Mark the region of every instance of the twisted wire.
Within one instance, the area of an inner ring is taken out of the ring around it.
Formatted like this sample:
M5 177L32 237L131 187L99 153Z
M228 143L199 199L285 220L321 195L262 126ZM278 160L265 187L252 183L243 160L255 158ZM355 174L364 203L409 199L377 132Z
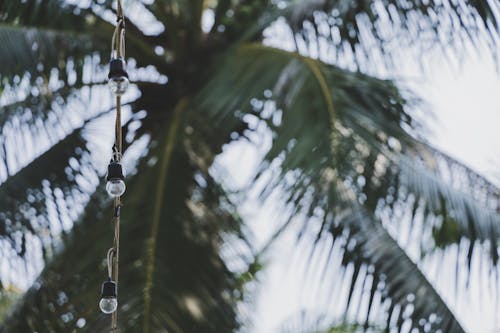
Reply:
M112 221L114 225L114 231L113 248L108 251L108 271L118 287L119 269L119 256L120 234L120 221L121 199L119 196L114 199L114 213ZM125 23L123 15L123 10L121 0L117 0L117 24L112 39L111 58L125 58ZM121 115L121 98L118 94L116 97L116 110L115 133L115 144L113 150L113 157L116 162L120 162L122 157L122 138ZM118 321L117 311L112 313L111 324L111 332L117 332L117 319ZM112 256L111 260L109 260L109 256L110 252Z

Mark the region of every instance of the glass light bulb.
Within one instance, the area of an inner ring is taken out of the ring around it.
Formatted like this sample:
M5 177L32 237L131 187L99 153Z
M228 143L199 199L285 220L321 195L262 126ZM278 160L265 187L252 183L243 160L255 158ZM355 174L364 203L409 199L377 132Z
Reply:
M119 197L125 193L126 187L125 182L121 179L117 178L113 178L108 181L106 185L106 190L111 197Z
M126 91L129 85L129 81L127 77L125 76L114 76L109 79L108 84L112 92L116 95L123 95Z
M102 298L99 303L99 306L102 312L106 314L110 314L116 311L118 303L116 298L114 297L104 297L106 298Z

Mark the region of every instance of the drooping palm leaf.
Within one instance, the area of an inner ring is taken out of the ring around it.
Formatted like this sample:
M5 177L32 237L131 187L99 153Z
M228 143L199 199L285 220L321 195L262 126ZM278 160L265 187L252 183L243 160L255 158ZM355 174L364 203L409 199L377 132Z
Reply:
M29 0L27 1L19 1L15 2L11 1L2 2L0 6L0 11L3 17L3 22L35 27L42 27L58 29L71 27L73 31L81 30L85 24L85 17L78 15L77 6L69 4L63 0L45 0L43 1Z
M335 216L327 219L327 214L338 202L341 188L346 185L354 196L353 201L359 201L361 209L376 215L381 204L389 206L403 194L413 193L419 200L433 207L425 215L446 216L452 211L455 219L462 221L458 233L474 242L492 241L498 233L497 227L500 216L487 204L494 192L485 192L483 200L473 200L459 193L450 183L437 181L439 169L428 169L424 174L415 157L425 153L436 159L441 158L438 152L429 150L405 130L414 122L406 110L407 104L391 83L336 68L296 54L257 45L244 45L233 51L206 90L200 97L199 107L211 113L217 126L243 120L262 137L262 122L271 130L272 143L261 172L274 173L267 185L267 194L279 187L284 203L290 206L290 218L301 212L309 217L317 215L317 209L324 211L317 239L330 230ZM417 284L426 289L417 298L418 312L427 315L439 310L445 319L444 324L459 327L450 311L425 280L421 274L417 283L407 289L390 288L387 295L404 307L406 297ZM371 245L370 234L385 233L378 241L396 246L381 225L363 236L359 244ZM363 215L357 216L354 209L348 223L341 223L339 228L350 228L354 220L361 225L377 223ZM397 271L418 271L417 267L406 260L391 261ZM397 247L397 256L408 258L402 249ZM497 249L492 247L491 256L495 265ZM354 257L346 257L346 264L356 262ZM414 181L407 181L408 169L412 174ZM463 187L474 188L473 183L464 183ZM427 307L420 301L432 299ZM373 252L370 261L380 258ZM411 215L418 219L417 213L410 210ZM409 268L396 267L399 262ZM361 246L356 251L369 251ZM425 169L429 165L422 163L421 168ZM402 159L413 161L411 165Z
M309 313L306 311L301 311L300 313L290 316L281 326L278 333L355 333L363 331L361 325L345 323L331 323L323 316ZM374 333L379 331L375 330L369 331Z
M4 243L4 250L9 243L11 248L18 252L13 256L5 254L2 259L2 265L15 265L18 257L26 260L35 251L41 251L43 259L49 259L60 245L65 232L69 230L73 222L83 209L96 186L98 173L97 166L89 148L89 140L82 135L90 126L85 126L78 128L31 161L25 166L8 177L6 181L0 184L0 195L3 199L0 203L0 238ZM86 125L104 114L108 113L107 109L100 114L85 121ZM13 276L2 276L3 281L12 281ZM40 243L27 240L37 238ZM29 262L28 267L37 263ZM29 279L34 277L25 276Z
M220 71L200 98L200 107L211 113L218 124L237 121L242 118L254 128L261 118L273 132L273 144L266 158L270 161L281 158L280 169L283 174L300 170L300 177L294 177L287 188L295 199L303 197L309 185L319 184L327 179L337 177L348 180L370 210L375 211L379 199L385 199L389 193L397 198L398 191L415 194L432 207L432 213L438 214L459 209L457 213L464 221L463 235L472 239L487 240L493 231L493 239L498 232L492 219L500 218L489 200L498 194L498 190L489 183L490 189L483 193L482 198L471 199L447 181L438 181L440 169L436 165L432 170L430 163L444 157L439 152L422 143L406 132L406 128L418 126L407 112L408 103L391 83L359 74L351 73L293 53L257 45L243 45L225 60L225 70ZM463 182L461 190L473 188L479 180L464 168L465 176L474 177L477 181ZM230 98L219 98L223 91L231 91ZM417 163L417 156L427 156L430 160ZM458 168L460 163L447 159L452 168ZM473 211L474 218L469 219L466 211ZM238 110L240 115L231 119L234 110ZM314 197L321 200L322 192ZM480 187L487 183L483 178ZM358 177L363 178L358 185Z
M377 219L366 212L357 202L339 202L331 204L331 212L325 212L326 218L333 221L330 227L330 234L313 244L306 242L301 250L314 251L314 255L325 259L321 277L322 296L316 296L328 303L347 302L346 314L349 310L356 315L349 320L364 321L364 325L358 327L352 332L370 331L378 331L370 328L373 324L377 327L387 330L416 329L435 332L440 330L444 332L465 332L462 327L441 297L427 280L421 270L408 256ZM348 293L346 299L341 297L341 291L333 292L333 284L347 287ZM367 311L362 314L358 313L362 303L367 305ZM318 328L325 327L325 320L317 323L318 332L324 332ZM317 245L323 242L327 243L324 248ZM345 193L343 199L353 195ZM360 290L355 300L355 290ZM331 290L326 296L323 290ZM384 316L380 317L380 312L385 312ZM307 260L314 260L311 256Z
M121 237L119 298L120 302L119 328L128 332L149 332L168 331L191 332L231 332L239 325L234 306L238 301L241 285L236 275L228 270L218 254L222 243L221 232L238 233L239 224L234 221L231 205L217 189L210 177L198 167L196 156L187 154L184 144L189 135L184 132L183 118L186 106L185 101L171 114L168 129L159 146L148 155L151 159L142 163L141 171L131 182L123 203ZM98 314L98 287L102 280L94 271L99 267L104 280L106 272L101 262L111 242L110 206L99 204L102 200L99 195L87 211L89 215L75 229L71 243L55 261L48 266L38 282L38 287L29 291L17 311L8 319L3 328L4 332L30 330L45 328L57 332L64 332L76 328L80 318L86 319L86 325L80 330L91 332L105 330L110 324L109 317ZM44 302L50 302L51 307L36 307ZM52 300L63 299L59 303Z
M85 170L85 165L81 166L80 163L84 162L88 154L85 144L78 131L61 141L16 174L0 185L0 195L3 199L1 203L1 237L15 242L18 237L12 237L18 232L29 232L42 235L42 230L51 231L51 224L48 220L47 203L48 199L46 191L52 188L61 190L68 195L77 184L76 180L73 175L70 182L64 170L76 171L68 166L61 168L59 164L54 165L53 161L61 159L68 163L70 158L77 158L76 168ZM22 237L22 244L12 244L12 248L20 248L19 256L24 256L26 249L25 237ZM55 245L50 237L44 240L46 246ZM63 229L59 224L58 228Z
M500 219L500 215L498 211L500 193L498 189L482 177L471 172L454 161L447 160L448 165L438 165L439 162L443 163L445 157L437 153L427 164L423 161L401 157L399 161L400 171L397 179L403 189L404 195L410 193L414 196L412 200L415 209L421 208L424 212L424 216L433 227L439 228L445 224L454 224L457 228L457 234L448 236L455 237L452 242L460 244L460 238L464 236L471 241L470 248L474 247L475 242L490 244L487 248L494 266L498 261L498 249L491 244L496 244L500 236L497 226ZM441 217L439 225L431 220L437 216ZM470 250L468 256L469 264L472 258L472 250ZM433 165L435 169L430 169L429 164ZM449 242L441 245L448 246ZM436 238L435 242L440 243Z
M26 72L30 73L35 77L37 73L44 73L44 69L60 68L62 76L67 71L65 67L61 68L61 59L65 59L71 58L75 66L80 67L83 65L83 58L95 51L95 45L91 43L90 38L85 35L72 34L67 32L61 32L54 30L40 29L10 26L0 26L0 42L3 46L1 52L2 62L0 65L0 72L3 77L9 77L16 73L21 76Z
M102 50L105 46L101 31L103 27L95 27L99 23L95 18L87 20L93 14L89 11L86 16L77 14L81 10L73 5L68 5L65 1L55 0L43 1L8 2L0 5L0 12L4 16L3 24L0 30L0 36L4 45L3 52L2 83L11 82L14 75L22 77L27 73L34 83L37 78L48 80L56 69L60 79L68 83L67 76L72 71L76 72L76 82L80 82L84 63L84 58ZM93 33L87 30L94 27Z
M387 311L386 324L387 328L395 327L399 328L406 322L410 322L412 327L421 329L426 324L434 331L440 329L444 332L464 332L463 328L440 296L418 267L378 221L372 216L363 212L363 208L354 204L352 211L342 212L333 215L341 216L338 221L339 225L343 225L347 230L344 240L342 265L353 266L354 273L350 278L350 291L357 286L370 291L366 296L369 300L366 321L368 322L370 311L377 306L382 306ZM363 266L368 269L366 275L361 278L358 274ZM375 296L377 292L381 297L378 305ZM351 303L351 291L347 303ZM371 281L371 285L367 285L365 281ZM344 238L340 236L334 242ZM437 315L437 319L432 318Z
M477 40L481 38L486 39L493 54L497 53L496 46L499 29L498 14L500 7L498 3L486 0L470 1L401 1L397 0L344 2L331 0L307 1L293 1L288 1L287 6L276 14L284 17L292 31L296 42L303 42L301 50L308 53L313 49L317 57L323 57L327 54L332 55L353 56L355 62L365 71L370 71L375 62L378 66L383 64L390 65L390 54L397 54L402 43L405 47L417 46L420 55L431 46L449 45L460 55L465 41L474 43L479 49ZM327 42L327 49L321 44L322 40ZM447 55L447 51L443 49L443 54Z
M101 149L108 151L112 147L102 147L102 139L92 138L93 128L112 110L107 87L96 86L85 91L73 92L64 98L57 92L52 96L46 96L48 111L41 106L30 108L31 99L19 104L12 112L1 132L2 151L0 155L0 166L9 166L1 171L6 171L0 184L0 238L5 252L2 258L2 266L10 267L25 267L26 272L21 273L26 279L16 279L13 269L2 273L2 280L7 283L18 283L19 287L32 280L43 261L51 258L55 250L61 246L65 233L69 231L74 221L83 210L90 196L94 191L105 161L96 162L96 157ZM72 110L71 116L61 111L60 107L66 107ZM100 106L95 108L94 98L99 98ZM18 264L24 260L25 266ZM32 261L35 255L39 260ZM124 134L128 132L125 127Z
M67 70L75 70L77 74L77 81L81 80L83 61L83 57L96 53L100 55L100 61L105 63L108 59L110 39L114 29L112 25L102 17L102 11L95 12L102 4L98 6L93 2L88 3L86 7L70 4L62 0L50 0L46 1L33 1L10 3L0 6L0 11L4 16L4 42L7 58L12 59L17 54L20 61L1 72L4 77L17 70L14 74L21 75L28 71L34 80L38 75L49 77L52 69L58 69L60 78L68 81L63 77ZM135 58L139 66L152 64L160 67L166 65L154 52L154 46L158 44L157 38L146 36L133 22L129 22L128 42L131 46L128 56ZM73 67L67 68L69 61ZM11 51L8 45L13 46Z
M82 209L87 199L82 200L79 188L84 189L84 197L90 195L95 188L95 166L90 163L90 156L85 142L81 140L81 128L96 111L109 106L109 91L95 83L104 79L105 74L99 64L101 59L92 52L105 48L99 36L104 32L100 31L92 38L84 33L73 31L74 26L68 25L67 29L59 30L24 28L16 27L21 18L11 27L4 27L4 34L8 43L14 34L19 40L12 44L10 56L19 58L20 62L11 62L7 69L1 71L6 78L16 75L23 77L21 84L6 83L7 102L1 115L0 160L2 169L0 173L2 179L7 181L0 185L3 197L1 223L2 239L7 241L15 252L3 255L3 265L19 265L17 255L24 257L27 248L43 251L44 258L50 258L54 249L60 245L61 232L69 226ZM132 77L144 77L140 69L130 68ZM27 243L30 237L40 239L42 246ZM28 72L25 76L32 81L32 86L25 84L23 74ZM95 24L89 24L89 29L98 29ZM112 32L112 25L106 24L106 29ZM76 44L74 48L68 47L64 43ZM149 79L155 78L148 69ZM21 150L20 145L33 149ZM5 282L13 277L3 276ZM38 61L45 59L41 68ZM74 15L61 9L67 15Z

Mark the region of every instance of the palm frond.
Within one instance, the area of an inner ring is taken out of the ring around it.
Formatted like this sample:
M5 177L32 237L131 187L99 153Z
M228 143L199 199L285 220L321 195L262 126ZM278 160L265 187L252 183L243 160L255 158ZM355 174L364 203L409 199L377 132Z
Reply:
M91 53L95 50L95 46L89 37L90 36L74 34L52 30L10 26L0 26L0 41L3 45L1 53L2 61L0 69L3 78L10 77L16 74L20 76L27 72L35 76L39 73L46 73L44 69L60 68L62 76L66 73L66 64L62 65L61 60L71 58L75 66L83 65L83 58Z
M107 87L99 85L83 89L64 88L54 91L50 91L34 95L29 95L26 100L9 104L4 107L4 112L0 120L1 141L3 150L0 156L0 162L3 167L2 181L6 179L28 164L31 160L47 151L50 147L66 137L70 133L76 130L101 112L111 110L112 102ZM71 108L72 112L67 112L64 108ZM37 146L33 146L33 142L37 142ZM19 149L19 147L26 147L26 149Z
M401 126L412 128L417 126L403 105L408 102L391 81L378 79L365 75L344 70L298 54L257 44L244 44L232 51L220 62L225 66L208 85L215 90L202 92L200 103L209 110L211 105L217 108L210 113L219 121L232 112L239 109L246 113L257 113L265 107L266 101L272 102L276 100L276 109L284 108L292 109L298 114L301 110L313 110L320 109L330 113L314 114L308 111L318 119L327 120L321 124L332 125L331 121L341 120L349 126L363 132L362 136L375 142L380 142L378 130L408 143L415 141ZM218 103L211 96L225 96ZM229 90L235 95L217 94ZM304 101L304 94L315 98ZM371 106L384 104L381 109ZM276 120L277 125L271 127L278 128L280 122ZM386 106L385 99L391 100ZM227 112L220 112L223 108Z
M73 222L84 208L98 181L97 166L89 150L89 143L84 134L88 129L88 125L109 111L105 111L100 114L87 120L82 127L77 128L39 155L18 171L10 175L4 182L0 183L0 195L3 199L0 203L0 239L17 252L14 256L6 254L3 258L3 265L15 265L14 257L18 257L27 261L27 248L36 246L28 239L38 239L37 248L41 251L43 260L50 259L60 245L66 233L71 227ZM3 276L4 281L12 280L13 276ZM25 262L27 267L37 263Z
M480 40L486 40L493 55L497 56L500 5L496 2L486 0L462 1L402 1L398 0L355 2L343 2L328 0L288 1L286 8L277 11L276 16L284 17L300 50L309 54L313 53L318 57L328 54L329 60L336 56L350 57L364 70L369 70L373 63L391 65L391 56L397 55L402 43L409 48L416 46L419 55L425 53L433 46L438 48L445 44L454 48L458 55L465 53L464 43L470 42L478 49L482 48ZM325 49L321 43L326 41L329 47ZM443 54L447 56L447 52L443 50Z
M499 191L485 180L462 182L462 191L489 186L489 191L481 191L477 198L469 199L459 193L451 182L438 181L444 173L453 174L453 170L461 165L457 162L447 159L453 165L447 172L431 166L428 162L440 159L441 154L410 135L406 129L419 128L406 109L412 106L390 81L385 81L339 69L299 55L258 45L243 45L224 60L226 69L219 72L209 84L210 90L201 94L199 105L210 113L218 124L244 120L255 130L260 119L274 132L272 145L266 157L269 162L280 158L280 172L293 174L298 169L301 176L293 176L287 189L291 195L289 202L299 202L307 192L309 185L319 184L328 179L338 178L347 180L357 192L365 206L375 213L379 203L390 195L397 202L399 190L408 194L413 193L433 208L428 211L438 215L448 215L447 211L454 211L454 218L463 220L462 236L483 241L488 239L477 235L498 235L495 221L499 218L495 205ZM325 192L320 190L315 196L320 202ZM416 163L420 156L428 159L426 163ZM469 211L476 212L471 219ZM223 95L224 90L232 93ZM232 118L234 110L238 115Z
M238 275L229 271L219 253L222 242L221 232L233 233L239 231L239 224L234 218L234 208L208 174L199 168L195 153L187 154L185 144L189 134L184 131L183 107L170 115L168 130L157 148L153 149L140 168L141 172L130 181L124 200L121 233L122 242L120 255L119 328L127 332L170 331L195 332L232 332L239 325L235 307L243 290ZM73 230L70 245L47 267L37 283L38 287L29 291L20 304L15 313L10 316L3 327L4 332L30 330L44 328L56 332L65 332L78 327L84 318L85 326L78 330L92 332L104 330L110 325L109 317L97 314L98 288L101 281L95 271L98 267L105 279L105 268L102 261L111 242L111 224L107 223L111 209L98 194L87 212L86 217ZM35 306L49 301L53 308ZM88 248L89 239L94 245ZM165 182L158 182L164 177Z
M95 159L98 150L102 149L102 135L96 140L88 132L95 132L94 125L113 109L108 87L92 81L103 77L101 68L93 68L98 60L90 56L84 63L86 75L84 82L66 83L62 86L51 83L44 83L28 89L28 95L24 100L4 105L0 121L0 194L5 200L0 201L0 238L5 244L6 252L2 259L3 265L22 267L19 263L24 263L27 270L31 270L33 265L41 266L40 262L32 262L29 258L33 253L40 250L42 261L50 259L55 251L61 244L76 218L84 208L97 183L98 169ZM137 92L131 91L123 101L125 106L137 98ZM24 93L21 89L13 87L7 94L19 98ZM139 122L133 115L124 125L124 137L127 138L127 127L132 122ZM141 78L140 69L131 69L130 75ZM128 134L142 136L145 132L138 132L134 129ZM20 284L31 280L35 276L27 276ZM14 276L1 276L8 283ZM132 103L132 112L137 111L136 104ZM125 141L125 149L130 144Z
M471 200L458 193L451 183L438 180L439 170L420 165L427 169L426 173L416 171L418 160L428 155L439 160L439 154L408 133L415 128L415 122L407 111L409 104L392 83L340 69L300 55L257 45L244 45L232 51L224 61L224 69L218 71L205 92L201 93L198 105L212 116L217 126L232 126L242 120L248 124L247 137L260 145L265 142L264 128L270 130L270 147L261 170L268 180L263 196L279 188L284 203L288 204L290 215L303 214L307 217L317 217L318 210L326 212L319 217L323 222L317 234L318 240L330 230L335 216L329 219L326 214L337 204L342 187L347 187L354 195L353 202L360 202L360 209L377 217L382 206L392 210L394 202L403 203L413 194L432 208L426 212L445 218L450 215L460 221L459 236L474 241L493 240L498 231L500 217L490 202L495 198L494 187L490 184L491 192L482 192L482 200ZM445 325L459 326L442 301L438 300L427 308L421 302L430 297L438 299L429 283L424 283L424 276L420 275L418 283L422 283L422 293L416 295L420 307L418 312L444 311ZM359 252L369 251L373 261L380 259L373 249L362 247L374 245L368 236L386 242L394 252L397 245L381 226L366 233L362 230L365 239L360 239ZM373 224L366 214L359 216L353 208L349 218L340 224L339 230L346 228L352 231L352 223ZM416 274L417 268L398 246L398 254L385 254L398 256L407 268L399 268L407 273ZM404 302L404 297L394 287L387 294L397 302ZM462 182L463 189L475 189L475 184ZM492 245L491 256L496 265L497 249ZM412 218L418 218L418 212L407 207ZM346 263L356 264L355 257L346 257ZM435 225L428 218L426 227L431 228ZM386 283L395 283L401 279L393 275L397 279Z
M1 236L4 240L12 237L11 241L15 242L17 239L16 234L21 231L27 231L37 235L44 235L43 229L50 232L51 226L48 219L47 204L47 190L51 193L49 198L53 196L52 189L57 189L66 194L71 193L76 184L76 180L73 175L69 182L67 172L74 172L67 164L70 158L78 158L75 168L86 170L86 165L78 165L86 160L88 152L78 130L54 146L27 166L0 185L0 195L4 198L0 204L1 216L0 220L1 228ZM12 247L21 249L19 255L23 257L26 250L25 237L22 237L22 244L12 244ZM52 239L45 239L45 245L55 244ZM65 167L53 163L60 160L64 161ZM76 150L81 153L77 155ZM61 225L56 226L63 229ZM46 248L43 246L44 253Z
M85 16L79 15L78 7L70 4L67 1L61 0L30 1L19 1L15 2L11 1L3 2L0 6L0 11L2 15L4 23L13 23L26 26L51 28L64 29L69 27L74 31L82 30L85 24Z
M442 156L435 152L435 156L430 156L427 161L400 157L397 165L401 168L396 178L402 188L400 192L404 196L409 194L414 195L411 199L414 210L419 209L423 212L423 216L433 228L448 227L451 223L458 228L454 235L449 235L451 241L439 244L439 239L434 239L436 245L446 246L450 244L460 244L460 238L464 237L472 241L469 247L473 247L475 243L489 243L489 252L494 266L498 261L498 249L494 246L499 238L498 222L500 218L498 211L500 194L499 190L482 177L470 173L455 161L446 161L446 166ZM468 258L469 264L472 257L471 251ZM436 216L441 216L439 220L435 221ZM420 214L415 211L414 216ZM429 164L434 165L432 169Z
M346 303L346 312L364 302L369 305L364 315L366 329L372 319L377 324L377 316L370 317L372 312L379 311L385 312L385 329L400 328L404 325L410 324L412 328L420 329L426 324L431 331L441 330L445 332L464 332L459 322L418 266L410 259L404 251L375 217L367 212L356 202L337 203L331 205L331 211L325 213L332 222L330 226L330 236L325 236L325 240L332 239L324 252L314 254L324 257L328 257L323 275L325 288L334 283L342 283L337 278L341 276L346 280L349 287ZM334 268L337 261L329 254L333 250L335 256L341 256L341 263L343 274ZM354 299L354 290L361 290L359 301ZM318 251L317 243L312 246L311 251ZM337 246L340 242L340 253L332 249ZM338 296L331 295L334 299ZM346 273L348 269L351 273Z
M0 139L1 144L0 163L1 176L0 189L0 236L5 252L2 258L2 266L24 268L27 272L21 272L25 279L15 278L14 270L7 271L2 277L3 281L19 283L21 287L33 279L43 261L49 259L61 244L74 221L83 210L98 181L101 165L95 158L103 148L107 151L108 147L102 147L104 136L96 140L91 134L111 109L109 94L106 87L97 86L84 92L72 93L65 99L56 94L50 104L50 110L45 110L41 104L39 110L33 107L31 112L29 102L24 105L27 109L20 112L14 111L2 128ZM72 110L71 115L60 111L65 107ZM99 108L94 108L96 104L92 97L99 99ZM38 117L36 121L27 117L25 113L32 117ZM34 252L38 259L33 261ZM36 114L38 111L45 115Z
M95 54L99 54L101 63L108 60L110 40L114 27L99 14L95 12L93 5L87 8L71 5L67 5L65 1L51 0L50 1L9 4L4 6L6 18L0 29L0 40L4 46L2 55L5 60L0 70L4 78L9 78L15 75L22 76L27 72L34 81L37 77L50 78L53 69L57 69L60 79L67 83L67 74L76 73L76 81L80 83L85 58ZM129 56L137 59L139 66L152 64L160 68L165 68L165 62L154 54L154 47L159 43L157 37L148 37L131 21L128 28L130 49ZM49 11L51 14L42 14ZM0 7L0 13L4 11Z
M284 321L279 330L280 333L352 333L363 332L362 325L350 323L332 323L325 318L325 316L310 313L306 311L302 311L294 315ZM374 329L369 331L373 333L379 331Z

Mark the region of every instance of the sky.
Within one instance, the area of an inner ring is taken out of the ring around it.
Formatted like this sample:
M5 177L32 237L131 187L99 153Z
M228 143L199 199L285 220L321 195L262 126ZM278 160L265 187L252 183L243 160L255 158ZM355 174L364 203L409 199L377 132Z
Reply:
M494 62L485 52L469 52L459 63L451 65L438 55L434 54L423 59L427 67L424 71L412 61L402 60L399 64L398 77L420 97L426 102L425 107L435 116L424 119L430 132L425 138L435 146L494 182L500 185L500 132L498 128L500 121L500 75ZM284 233L266 257L266 270L258 277L261 284L254 302L253 327L247 330L252 333L278 333L283 324L295 320L302 311L321 313L337 300L321 300L311 296L320 281L307 278L302 269L305 257L297 251L295 238L296 232L292 227L291 231ZM454 273L456 249L452 249L441 259L449 264L443 265L435 260L425 264L430 280L434 282L441 295L451 306L452 310L459 316L466 331L473 333L500 333L500 313L493 297L499 286L488 277L486 260L478 255L474 256L470 288L456 294L455 289L449 282ZM244 184L253 175L253 171L262 155L262 150L249 143L241 142L229 145L218 159L218 164L228 172L233 186L237 187ZM243 216L247 219L258 244L263 245L277 227L278 216L272 200L263 206L254 198L250 198L242 209ZM465 284L465 275L459 277L462 288Z
M424 97L428 100L434 109L437 117L433 140L434 144L481 173L488 176L498 184L500 176L500 133L499 129L500 119L500 75L492 61L485 56L471 56L464 63L459 72L450 69L438 63L434 73L429 81L430 85L421 89L427 93Z

